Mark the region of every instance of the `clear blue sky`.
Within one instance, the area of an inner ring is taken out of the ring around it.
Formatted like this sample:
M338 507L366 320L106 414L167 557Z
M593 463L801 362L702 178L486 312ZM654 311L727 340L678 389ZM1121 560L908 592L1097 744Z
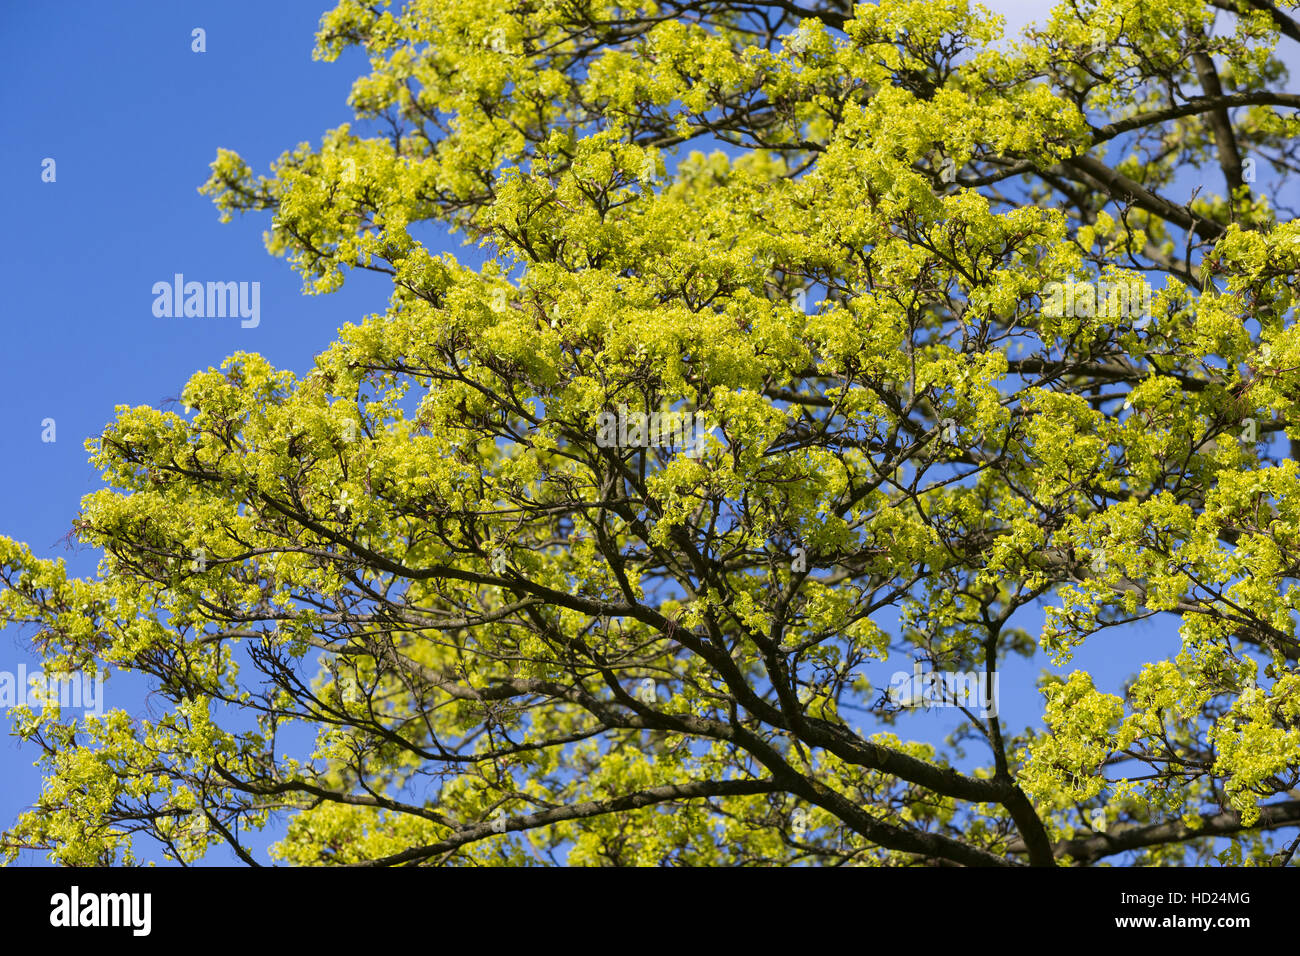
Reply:
M0 533L30 544L39 556L64 556L73 574L93 574L97 554L68 550L63 541L83 495L99 486L82 442L112 420L114 405L158 404L178 396L187 377L238 350L258 351L277 366L303 373L344 323L384 309L388 291L384 277L351 273L342 291L325 297L303 296L299 277L263 249L264 215L221 225L209 200L196 193L219 146L236 150L260 173L283 151L352 119L345 97L365 60L354 52L331 64L312 61L313 33L329 0L234 0L197 4L86 0L54 6L11 2L0 8L0 95L6 126L0 148L0 176L14 202L0 236L5 322L0 368L6 398L0 428ZM257 329L242 329L238 319L155 318L151 286L179 272L194 280L261 282L261 321ZM1139 664L1177 651L1176 622L1166 621L1102 634L1069 666L1090 669L1110 691ZM19 748L0 714L0 830L40 793L35 748ZM1002 712L1015 730L1035 721L1041 709L1032 684L1041 664L1013 663L1002 683ZM21 634L12 629L0 633L0 672L40 668ZM142 715L152 706L141 684L118 680L109 685L107 704ZM899 733L931 738L946 721L941 712L899 725ZM1043 3L995 3L1018 27ZM869 670L876 687L907 662L895 661ZM205 28L207 52L191 52L191 29ZM42 159L57 162L57 182L41 182ZM42 421L56 421L57 441L42 442ZM233 856L217 850L211 862L233 862ZM474 255L449 239L443 248Z

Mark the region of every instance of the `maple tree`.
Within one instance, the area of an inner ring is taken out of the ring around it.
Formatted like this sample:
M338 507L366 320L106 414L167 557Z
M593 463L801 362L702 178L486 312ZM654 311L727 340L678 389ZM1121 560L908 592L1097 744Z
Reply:
M268 244L323 294L360 268L392 278L387 310L344 328L302 379L246 352L191 378L180 411L127 407L89 447L107 485L84 500L75 533L105 556L91 580L0 538L0 621L33 625L48 670L144 673L170 707L157 719L20 709L20 733L43 748L45 792L3 840L70 864L136 860L147 837L181 860L224 842L250 863L249 833L283 820L273 858L290 863L1051 865L1285 862L1275 835L1300 823L1300 686L1294 613L1300 549L1300 479L1286 436L1300 437L1300 338L1294 326L1300 230L1284 203L1300 121L1275 47L1300 41L1300 21L1270 0L1087 0L1062 4L1027 37L1004 39L999 18L961 0L802 5L784 0L613 3L602 0L414 0L401 8L344 0L320 21L318 57L363 47L371 63L349 101L369 137L346 125L284 154L265 176L222 149L203 188L223 215L271 213ZM1064 664L1094 634L1159 616L1180 627L1178 654L1141 662L1119 693L1103 692L1084 669L1004 691L1042 704L1037 727L1012 729L996 709L943 709L945 739L913 739L913 711L878 679L889 654L975 676L985 696L1012 657ZM418 238L425 224L451 228L489 255L474 269ZM673 416L704 424L689 448L681 436Z

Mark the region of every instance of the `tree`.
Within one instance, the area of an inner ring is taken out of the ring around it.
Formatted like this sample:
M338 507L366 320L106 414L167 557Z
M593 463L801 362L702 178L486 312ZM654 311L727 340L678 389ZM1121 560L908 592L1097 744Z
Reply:
M415 0L403 9L345 0L320 21L318 57L361 46L372 63L350 98L368 139L344 126L283 156L264 177L223 149L204 187L222 214L272 212L268 249L289 259L314 293L334 291L355 268L392 277L387 311L345 328L302 380L246 352L190 379L180 412L128 407L88 447L108 486L85 499L74 532L105 557L89 581L5 538L0 545L0 620L31 625L49 669L144 673L169 706L156 720L22 711L21 734L43 748L45 791L4 840L68 863L136 860L144 836L185 860L222 841L251 863L246 836L272 819L289 821L273 856L294 863L1074 864L1287 861L1285 829L1300 824L1300 685L1294 617L1300 569L1300 476L1285 437L1300 438L1300 339L1294 327L1300 228L1278 198L1296 167L1299 95L1287 93L1275 45L1300 41L1300 22L1267 0L1081 0L1062 4L1026 42L1002 43L998 18L961 0L804 5L779 0L606 3L599 0ZM1170 659L1136 649L1141 669L1114 695L1080 669L1015 691L1042 704L1041 726L1014 731L998 712L998 677L1013 658L1062 663L1095 634L1155 617L1178 620L1183 648ZM449 226L488 251L481 269L429 251L416 234L424 223ZM918 702L940 717L947 739L913 740L907 731ZM886 688L865 673L893 652L916 667Z

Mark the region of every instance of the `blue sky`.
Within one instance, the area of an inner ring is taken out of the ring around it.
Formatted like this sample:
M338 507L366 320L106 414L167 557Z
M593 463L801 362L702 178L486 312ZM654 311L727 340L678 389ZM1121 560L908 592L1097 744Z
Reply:
M7 394L0 435L0 534L28 543L42 557L64 556L73 574L93 574L98 555L63 544L82 496L100 486L82 443L113 419L115 405L158 405L178 396L188 377L239 350L258 351L277 366L303 373L342 325L383 309L389 292L384 277L351 273L343 290L328 296L304 296L299 276L263 250L264 215L220 224L211 202L197 192L219 147L237 150L260 173L282 152L353 119L345 101L352 80L366 65L355 50L332 64L312 61L313 33L328 0L225 1L186 4L119 0L59 6L7 3L0 12L0 101L7 124L0 165L13 204L0 239L0 276L7 299L0 376ZM157 318L152 314L152 285L179 272L189 280L260 282L260 324L243 329L238 319ZM1167 621L1102 634L1080 651L1073 665L1094 671L1111 690L1141 662L1169 655L1178 647L1175 625ZM35 750L0 735L0 829L40 793ZM1003 678L1002 711L1015 729L1039 715L1039 699L1031 690L1039 665L1014 662ZM0 632L0 672L40 668L20 632ZM143 686L119 680L109 685L107 704L140 714L160 703L146 700ZM1018 27L1045 3L994 4ZM919 717L914 732L925 738L944 722L940 714ZM872 668L872 681L880 687L903 661ZM206 53L191 52L191 30L206 30ZM56 182L41 182L42 160L55 159ZM479 256L450 239L440 246L470 260ZM42 441L45 419L55 419L55 442ZM217 850L211 862L234 860Z

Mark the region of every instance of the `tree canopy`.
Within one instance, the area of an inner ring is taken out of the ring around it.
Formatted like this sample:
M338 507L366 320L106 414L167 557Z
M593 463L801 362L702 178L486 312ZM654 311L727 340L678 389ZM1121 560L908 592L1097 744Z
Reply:
M1278 836L1300 823L1299 472L1287 436L1300 439L1299 226L1285 202L1300 123L1276 47L1300 42L1300 21L1269 0L1070 0L1024 38L1004 37L1000 18L964 0L882 0L878 5L780 0L413 0L402 7L345 0L321 18L315 55L328 61L357 46L370 58L349 99L357 120L287 152L263 175L223 148L203 189L223 216L270 213L267 245L323 294L365 269L392 279L386 309L343 328L301 379L246 351L190 378L179 409L126 408L87 446L106 486L84 498L74 535L104 555L92 579L0 538L0 622L29 625L50 670L145 674L158 702L146 716L19 709L18 732L41 748L45 790L2 841L70 864L197 858L223 842L252 864L251 834L282 827L268 859L295 864L1049 865L1286 862ZM1115 694L1080 669L997 683L1009 661L1066 666L1080 646L1122 627L1139 662ZM928 707L886 686L886 658L969 679L991 706ZM1146 618L1180 628L1176 656L1143 651ZM481 265L428 249L444 227L483 250ZM1000 713L1012 699L1031 701L1036 725L1013 727Z

